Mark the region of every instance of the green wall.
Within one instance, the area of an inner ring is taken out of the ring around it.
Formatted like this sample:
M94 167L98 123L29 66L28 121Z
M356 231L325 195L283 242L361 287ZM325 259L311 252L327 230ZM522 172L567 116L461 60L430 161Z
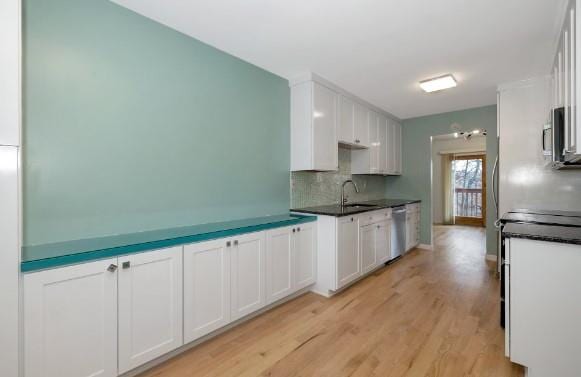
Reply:
M454 123L460 124L464 130L482 128L488 131L486 143L487 155L487 181L489 185L487 192L487 199L488 207L486 223L487 229L487 252L492 254L496 253L497 245L497 234L493 224L496 216L493 206L493 200L491 187L493 165L498 153L497 138L497 118L496 105L421 117L404 120L403 125L403 175L398 177L387 177L386 197L417 198L422 200L421 209L421 242L425 244L431 244L431 222L430 218L431 206L431 136L447 134L451 133L450 125Z
M28 245L105 235L281 213L289 209L289 90L287 81L105 0L24 0L24 244Z

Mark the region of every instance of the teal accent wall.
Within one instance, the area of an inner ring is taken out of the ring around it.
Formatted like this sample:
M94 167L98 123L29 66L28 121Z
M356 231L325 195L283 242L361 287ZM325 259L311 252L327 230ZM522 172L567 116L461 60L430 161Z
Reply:
M494 227L495 215L491 186L493 165L498 153L497 136L497 116L496 105L488 106L403 120L403 175L396 177L387 177L386 196L390 198L414 198L421 199L421 242L425 244L431 244L432 228L430 216L431 206L431 136L451 134L450 125L454 123L460 124L464 130L470 130L482 128L487 130L486 150L487 158L487 200L488 206L486 223L487 233L487 252L495 255L497 248L497 233Z
M105 0L24 0L24 141L23 150L24 192L24 246L116 234L261 216L287 212L289 207L289 83L281 78Z

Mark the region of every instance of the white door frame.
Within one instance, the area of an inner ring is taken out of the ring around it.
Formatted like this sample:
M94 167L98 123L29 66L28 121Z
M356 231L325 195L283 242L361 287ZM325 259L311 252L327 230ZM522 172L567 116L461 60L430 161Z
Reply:
M19 308L20 296L20 237L21 227L20 222L21 194L20 183L21 93L21 0L1 0L0 5L0 164L0 212L0 307L0 356L0 376L19 376L21 371L19 357L21 346L20 341L20 312Z

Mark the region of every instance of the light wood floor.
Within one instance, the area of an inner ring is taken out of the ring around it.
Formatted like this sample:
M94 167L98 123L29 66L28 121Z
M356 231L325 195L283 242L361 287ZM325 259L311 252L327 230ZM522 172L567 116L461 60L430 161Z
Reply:
M309 293L270 311L185 353L146 373L141 377L224 376L355 376L419 376L523 376L522 368L510 363L504 356L504 334L499 325L499 283L495 278L494 265L488 266L484 259L484 228L439 225L435 231L435 251L414 250L400 260L358 283L335 297L328 299Z

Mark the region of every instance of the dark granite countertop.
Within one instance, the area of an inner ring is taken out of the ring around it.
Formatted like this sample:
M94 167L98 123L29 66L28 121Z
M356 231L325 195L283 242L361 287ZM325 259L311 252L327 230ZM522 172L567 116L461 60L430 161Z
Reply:
M564 213L560 215L548 214L541 214L526 212L510 212L506 213L502 216L501 221L503 224L514 223L524 223L537 224L554 225L572 227L581 227L581 217L570 216L564 215L565 211L558 211Z
M355 204L363 204L363 206L357 207L343 207L339 205L331 205L310 207L304 208L294 209L290 210L294 212L340 217L345 216L388 208L391 208L408 204L417 203L421 202L420 200L408 199L381 199L377 200L357 202Z
M540 215L564 216L569 217L581 217L581 212L573 211L556 210L534 209L514 209L509 211L509 213L535 214Z
M519 238L536 240L550 242L573 244L581 245L581 227L561 226L524 223L507 223L503 229L503 235L508 238Z

